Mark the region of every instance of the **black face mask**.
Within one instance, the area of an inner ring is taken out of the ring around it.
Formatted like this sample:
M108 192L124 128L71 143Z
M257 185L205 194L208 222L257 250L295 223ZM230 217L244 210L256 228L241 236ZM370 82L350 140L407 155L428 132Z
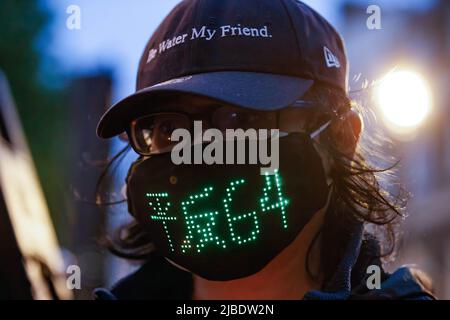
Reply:
M316 212L325 206L328 193L328 188L321 159L313 144L313 140L306 134L294 133L280 139L279 157L280 163L277 173L273 175L260 175L260 165L173 165L169 153L138 160L131 166L127 179L127 189L129 210L149 234L157 249L167 258L180 266L205 279L226 281L248 276L258 272L292 242Z

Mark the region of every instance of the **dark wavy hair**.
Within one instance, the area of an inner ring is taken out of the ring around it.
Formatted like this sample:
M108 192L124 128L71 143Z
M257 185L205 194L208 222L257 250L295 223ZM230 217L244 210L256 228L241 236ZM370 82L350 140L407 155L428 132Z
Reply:
M394 168L398 164L392 159L386 158L384 152L388 141L375 132L364 135L357 145L354 155L349 157L339 149L339 139L351 139L355 141L359 138L346 118L346 111L356 109L365 119L370 121L375 118L368 108L363 107L338 90L324 85L315 85L305 94L304 99L316 102L328 112L313 113L309 123L313 126L322 121L324 116L331 117L333 122L341 122L341 132L325 131L320 137L320 142L331 161L331 176L333 184L329 208L326 212L323 225L310 246L306 261L306 269L311 277L316 279L320 277L325 281L332 276L355 229L362 223L371 226L370 230L371 237L377 240L381 248L380 257L390 257L395 250L397 234L396 222L398 218L403 216L407 195L401 186L395 182ZM128 224L123 226L110 235L105 234L101 242L115 255L129 259L148 260L155 249L148 235L134 219ZM108 205L127 201L109 203L102 200L102 184L111 168L123 159L130 148L129 144L108 163L97 184L96 197L98 205ZM320 246L319 267L311 268L310 260L313 246Z

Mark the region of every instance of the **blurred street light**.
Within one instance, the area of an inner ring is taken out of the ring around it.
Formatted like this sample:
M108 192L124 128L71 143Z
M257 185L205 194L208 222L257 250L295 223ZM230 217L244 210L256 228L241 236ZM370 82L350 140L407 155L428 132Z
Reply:
M428 85L421 75L413 71L407 70L400 70L389 73L382 79L376 93L377 103L389 127L397 131L410 131L421 125L425 120L430 111L431 105L431 96Z

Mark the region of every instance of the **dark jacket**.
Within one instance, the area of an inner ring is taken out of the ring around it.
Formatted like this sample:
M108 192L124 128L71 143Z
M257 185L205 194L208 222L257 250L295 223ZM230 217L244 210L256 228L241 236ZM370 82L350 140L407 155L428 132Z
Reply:
M430 300L435 298L427 287L427 277L417 269L410 267L401 267L392 274L386 273L381 267L381 289L368 289L366 283L369 276L366 268L370 265L381 265L379 258L379 248L375 240L370 238L364 240L362 227L352 238L348 245L345 254L337 268L335 273L331 280L324 284L321 291L310 291L305 294L304 299L309 300L392 299ZM180 270L169 263L161 256L155 253L140 269L118 282L110 291L102 288L94 290L94 299L100 300L133 299L190 299L193 287L193 282L191 274Z

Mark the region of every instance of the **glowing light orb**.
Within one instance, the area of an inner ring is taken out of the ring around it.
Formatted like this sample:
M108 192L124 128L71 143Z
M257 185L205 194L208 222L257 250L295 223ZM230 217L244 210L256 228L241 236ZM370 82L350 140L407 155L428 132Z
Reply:
M410 129L418 126L423 123L430 111L431 103L431 95L427 84L423 78L417 73L410 71L396 71L389 74L383 78L377 90L377 95L378 105L387 121L391 124L402 129Z

